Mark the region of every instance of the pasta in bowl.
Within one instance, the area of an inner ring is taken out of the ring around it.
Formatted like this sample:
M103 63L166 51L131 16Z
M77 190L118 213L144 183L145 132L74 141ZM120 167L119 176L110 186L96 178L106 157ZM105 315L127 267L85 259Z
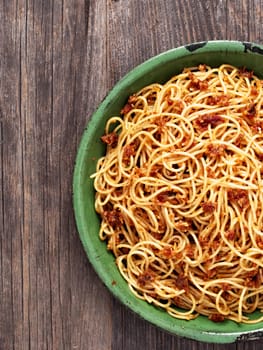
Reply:
M260 53L254 53L253 45L233 42L211 42L190 47L176 49L147 62L132 72L133 87L129 75L119 84L127 84L122 97L104 117L104 126L96 124L96 130L92 135L100 146L96 153L97 167L86 170L85 179L81 186L77 182L77 191L81 191L81 199L85 194L85 183L91 189L92 201L86 201L79 218L79 197L74 198L77 224L92 211L97 224L91 237L87 233L92 230L80 225L79 231L90 260L104 282L119 299L147 320L177 334L200 340L220 342L230 342L243 335L251 336L262 327L262 241L262 196L262 122L263 118L262 101L262 82L251 61L260 59ZM82 165L85 169L89 163L86 152ZM106 260L111 261L113 267L103 266ZM74 181L79 181L77 168ZM94 251L98 256L94 261ZM154 74L158 66L158 75ZM108 98L113 101L110 93Z

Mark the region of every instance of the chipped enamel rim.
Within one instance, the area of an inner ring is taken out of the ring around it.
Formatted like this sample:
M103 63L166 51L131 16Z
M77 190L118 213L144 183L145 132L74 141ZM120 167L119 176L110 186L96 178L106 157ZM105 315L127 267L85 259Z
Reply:
M230 343L239 340L252 340L263 338L263 322L252 325L243 324L239 325L234 322L228 320L221 323L214 323L203 316L199 316L194 320L188 321L176 319L170 316L164 311L136 298L130 291L127 284L121 276L115 264L113 255L107 251L105 243L99 240L98 235L100 221L94 209L94 194L93 183L89 177L95 171L96 161L104 153L105 149L100 141L100 137L103 133L106 120L111 116L118 113L130 94L134 93L144 86L153 82L165 82L172 76L178 73L185 67L205 63L212 66L217 66L223 63L227 63L239 66L245 66L253 71L258 75L263 75L263 46L254 43L233 41L209 41L194 43L173 49L160 54L148 60L135 68L121 79L109 93L92 116L82 137L77 154L73 179L73 203L76 223L80 238L87 256L90 262L100 278L113 295L131 310L144 319L166 331L173 334L195 340L213 343ZM252 318L259 314L254 312Z

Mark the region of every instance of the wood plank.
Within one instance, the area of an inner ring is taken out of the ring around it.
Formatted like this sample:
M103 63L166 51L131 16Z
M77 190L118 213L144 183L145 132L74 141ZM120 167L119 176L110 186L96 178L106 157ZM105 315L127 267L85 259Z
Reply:
M20 233L24 223L20 219L23 215L23 203L24 197L23 190L22 149L23 139L22 130L23 126L20 113L21 107L20 74L20 47L19 22L17 18L17 14L18 8L14 1L1 3L0 8L1 27L0 34L0 55L1 59L0 66L0 73L1 77L0 84L1 133L0 151L1 157L1 190L0 241L1 253L0 273L1 277L0 288L1 303L0 304L0 347L4 349L13 348L14 344L20 339L24 330L23 300L21 291L24 287L23 282L23 271L22 266L23 256L21 246L21 238ZM11 17L14 22L13 32L9 26Z

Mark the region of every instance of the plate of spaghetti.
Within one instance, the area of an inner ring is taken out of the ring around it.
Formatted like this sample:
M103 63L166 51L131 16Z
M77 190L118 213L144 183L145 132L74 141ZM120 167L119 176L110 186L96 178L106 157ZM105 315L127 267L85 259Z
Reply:
M111 91L91 118L81 140L77 156L73 184L73 198L76 221L80 237L87 255L94 268L109 290L123 303L146 320L171 333L201 341L223 343L229 343L239 339L257 339L263 335L263 69L263 47L252 43L229 41L211 41L192 44L167 51L143 63L125 76Z

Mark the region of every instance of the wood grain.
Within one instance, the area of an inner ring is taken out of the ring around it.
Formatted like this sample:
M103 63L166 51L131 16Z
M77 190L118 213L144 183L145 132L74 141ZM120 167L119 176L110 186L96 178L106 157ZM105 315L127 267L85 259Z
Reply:
M0 0L0 238L0 350L19 349L45 349L132 350L137 349L246 350L260 350L263 345L259 342L239 343L226 345L206 344L179 338L162 331L140 319L114 299L100 281L87 260L77 234L72 207L72 176L77 148L84 129L91 115L111 87L133 67L156 54L176 46L195 41L214 39L234 39L263 43L263 0L165 0Z

